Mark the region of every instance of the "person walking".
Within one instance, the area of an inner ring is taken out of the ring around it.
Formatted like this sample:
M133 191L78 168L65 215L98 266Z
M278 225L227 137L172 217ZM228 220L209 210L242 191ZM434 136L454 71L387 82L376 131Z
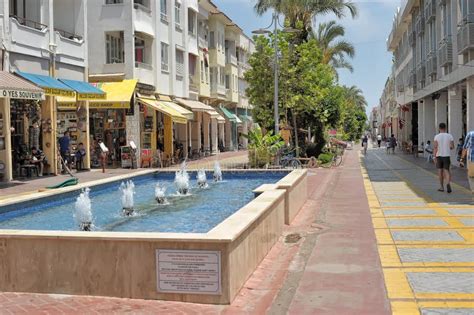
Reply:
M395 134L391 134L391 136L389 140L389 144L391 149L392 149L392 154L396 153L395 152L395 148L397 145L397 141L394 135Z
M450 160L451 152L454 148L454 139L452 135L446 132L446 123L439 123L439 133L435 136L434 141L434 155L436 166L438 170L439 179L440 183L440 187L437 191L444 192L444 182L446 181L447 192L449 193L453 192L450 184L451 182L451 177L450 168L451 162Z
M62 159L64 164L63 167L66 168L70 168L70 136L69 131L65 131L63 137L59 138L59 143L60 155ZM64 168L62 172L64 174L66 170Z
M460 166L463 167L467 164L468 174L468 178L471 190L474 194L474 130L471 130L466 136L460 161Z
M377 140L378 148L380 148L381 147L382 137L379 133L377 136Z
M362 143L364 155L366 155L368 146L368 137L369 136L365 135L364 136L362 139Z

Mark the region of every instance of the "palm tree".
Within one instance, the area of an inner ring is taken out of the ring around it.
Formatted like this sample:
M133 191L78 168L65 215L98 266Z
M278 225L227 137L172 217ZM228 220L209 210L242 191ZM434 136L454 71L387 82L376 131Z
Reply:
M357 16L357 8L355 4L347 0L258 0L255 9L258 14L261 15L270 9L274 9L276 12L284 15L290 27L294 28L303 27L302 37L306 39L311 32L313 19L317 16L332 13L338 18L342 18L346 16L346 11L349 11L350 15L353 17Z
M343 26L336 23L336 21L329 21L331 22L319 24L318 32L313 32L311 35L317 42L323 53L323 63L330 64L336 69L339 68L346 68L352 72L354 67L346 60L346 56L352 58L355 56L355 49L352 44L344 40L336 41L338 37L343 37L345 34L345 30Z
M345 88L345 92L346 98L351 104L361 109L365 109L368 104L365 98L361 89L355 86L350 86L352 87L343 87Z

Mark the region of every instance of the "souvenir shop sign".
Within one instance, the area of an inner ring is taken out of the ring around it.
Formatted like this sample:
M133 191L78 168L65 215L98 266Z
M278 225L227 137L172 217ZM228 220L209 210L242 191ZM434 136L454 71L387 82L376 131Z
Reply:
M44 90L46 95L55 96L74 97L76 96L76 93L73 91L66 90L53 88L48 88L44 87L43 90Z
M130 102L90 102L89 104L89 108L94 109L129 109L130 107Z
M0 95L5 98L19 99L36 100L44 100L45 96L43 92L38 92L28 91L13 89L0 89Z
M86 100L101 100L106 99L106 94L86 93L78 93L77 98L77 100L81 101L81 100L85 101Z

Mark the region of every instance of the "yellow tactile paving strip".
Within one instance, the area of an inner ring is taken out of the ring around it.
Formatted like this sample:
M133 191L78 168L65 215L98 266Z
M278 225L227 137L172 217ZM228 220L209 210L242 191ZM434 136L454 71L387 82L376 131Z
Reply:
M422 309L474 309L474 293L444 293L414 292L407 278L407 273L464 273L472 275L474 271L474 261L452 262L402 262L398 250L406 248L411 249L470 249L474 250L474 226L465 226L461 220L471 217L473 215L453 215L446 208L472 208L472 206L460 204L444 206L432 200L408 181L395 170L390 170L400 178L400 182L392 182L389 190L374 189L365 168L361 162L365 187L376 236L378 249L385 279L387 292L391 305L393 314L421 314ZM463 238L463 240L453 241L394 241L391 231L450 231L455 232ZM421 220L439 219L446 223L441 226L398 226L393 223L389 225L390 219ZM390 202L425 202L427 206L403 206L381 207L381 203ZM418 209L426 209L433 210L431 214L399 214L405 210L415 210ZM396 215L385 214L384 210L399 210ZM458 191L469 193L465 188L458 185L454 185ZM419 170L429 174L434 177L430 172L416 166Z

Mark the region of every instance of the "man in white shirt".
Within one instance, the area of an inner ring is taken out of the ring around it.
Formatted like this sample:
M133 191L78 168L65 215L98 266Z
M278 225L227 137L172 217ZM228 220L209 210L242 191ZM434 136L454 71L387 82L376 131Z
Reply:
M378 149L379 148L381 147L382 137L379 133L377 136Z
M451 153L450 151L454 149L454 139L452 135L446 132L446 123L439 123L439 134L436 135L434 139L434 152L435 162L438 170L440 185L440 189L437 190L443 193L444 189L444 181L446 178L447 185L446 185L448 194L452 192L451 186L450 184L451 180L450 167L451 163L450 158Z

